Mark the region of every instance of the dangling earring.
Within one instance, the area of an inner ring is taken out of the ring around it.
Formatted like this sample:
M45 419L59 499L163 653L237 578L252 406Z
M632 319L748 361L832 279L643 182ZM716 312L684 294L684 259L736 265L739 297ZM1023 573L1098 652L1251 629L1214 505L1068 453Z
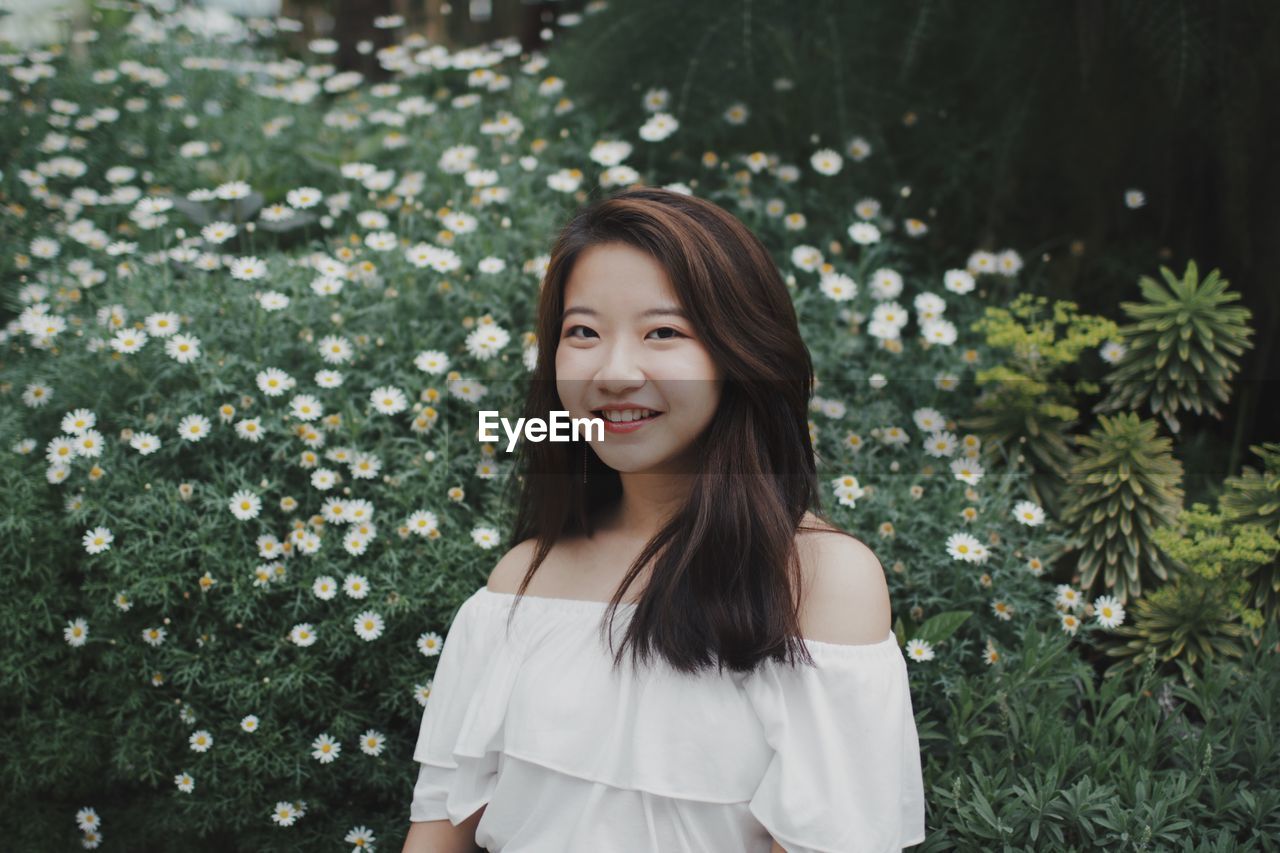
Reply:
M584 442L583 449L583 483L587 484L587 471L588 455L587 446Z

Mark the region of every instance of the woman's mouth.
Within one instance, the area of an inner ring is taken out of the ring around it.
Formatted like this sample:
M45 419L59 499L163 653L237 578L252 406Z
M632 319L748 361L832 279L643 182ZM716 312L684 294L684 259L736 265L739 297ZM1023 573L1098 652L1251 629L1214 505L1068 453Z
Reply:
M621 417L630 419L611 420L608 414L613 414L618 417L616 413L601 411L592 412L594 416L603 420L606 432L622 434L635 432L659 417L664 413L651 410L644 411L640 417L636 417L637 412L631 411L622 413Z

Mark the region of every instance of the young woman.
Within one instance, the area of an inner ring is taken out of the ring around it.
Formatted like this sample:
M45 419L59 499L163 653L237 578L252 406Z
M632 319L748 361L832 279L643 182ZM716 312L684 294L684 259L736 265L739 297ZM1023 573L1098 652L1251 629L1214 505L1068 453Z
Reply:
M602 441L522 442L520 492L512 546L455 616L442 650L414 755L420 764L405 851L521 853L842 853L896 851L924 839L924 804L920 757L904 658L890 629L890 608L883 568L865 544L822 520L815 460L806 421L814 373L787 289L766 249L739 220L710 202L673 191L636 187L580 210L558 237L542 287L537 318L538 357L524 415L549 420L552 411L607 419Z

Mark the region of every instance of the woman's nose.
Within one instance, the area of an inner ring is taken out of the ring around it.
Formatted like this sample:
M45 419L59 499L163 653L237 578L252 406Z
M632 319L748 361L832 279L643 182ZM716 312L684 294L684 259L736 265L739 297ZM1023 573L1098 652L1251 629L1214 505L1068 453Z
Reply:
M637 379L643 379L644 373L642 362L642 353L635 347L624 341L610 343L610 345L597 373L597 379L607 382L612 381L633 382Z

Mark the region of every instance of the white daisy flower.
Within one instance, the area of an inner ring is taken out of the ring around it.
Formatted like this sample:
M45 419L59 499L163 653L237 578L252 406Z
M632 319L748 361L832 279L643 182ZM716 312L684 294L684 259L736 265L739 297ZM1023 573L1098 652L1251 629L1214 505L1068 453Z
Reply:
M384 628L384 622L380 615L372 611L364 611L356 616L354 622L354 629L358 636L367 641L375 640L382 635Z
M150 627L142 630L141 635L144 642L153 647L159 647L164 641L168 632L164 627Z
M878 242L881 236L880 230L875 225L865 222L859 222L850 226L847 233L854 242L860 245L869 245Z
M70 438L63 436L57 436L48 443L45 454L46 460L53 464L60 465L67 465L79 455L73 442Z
M340 336L329 335L320 339L318 346L319 353L322 359L328 363L339 364L349 361L353 354L353 347L350 341Z
M321 733L311 745L313 750L312 757L321 763L327 764L333 762L340 754L342 745L326 733Z
M230 269L232 277L238 280L250 281L264 278L267 273L267 263L256 257L242 257L231 260Z
M264 310L271 311L278 311L288 307L290 300L288 296L282 293L274 291L267 291L260 294L257 298L260 305Z
M1102 595L1095 598L1093 605L1095 618L1099 625L1108 629L1116 628L1123 623L1125 616L1124 607L1118 598L1108 595Z
M931 644L926 641L917 638L907 641L905 648L906 657L913 662L923 662L933 660L935 655Z
M1044 511L1040 506L1029 500L1024 500L1017 503L1012 510L1013 515L1018 522L1026 526L1034 527L1043 524L1045 517Z
M78 618L69 621L64 629L64 639L71 647L79 647L86 644L88 633L88 625L86 620L82 618Z
M290 402L290 412L293 417L305 422L313 421L323 416L323 406L317 398L309 394L302 394L294 396Z
M487 360L497 355L510 340L510 334L503 328L495 324L482 324L469 333L465 341L466 348L471 355L480 360Z
M414 364L421 371L431 374L440 374L449 368L449 358L442 352L433 350L421 351L415 358Z
M75 817L77 825L83 832L100 828L101 820L95 809L88 806L77 811Z
M292 802L278 801L272 811L271 818L278 825L284 827L292 826L299 817L298 811Z
M955 454L959 442L956 435L950 431L938 430L931 433L922 442L926 453L934 458L949 457Z
M64 415L61 424L61 430L65 433L73 435L79 435L96 425L96 416L90 409L79 408Z
M678 129L679 123L674 116L664 112L659 112L652 115L641 127L638 134L643 141L654 142L663 140L667 138Z
M804 271L813 271L819 268L823 261L823 256L817 248L809 245L798 245L791 250L791 263Z
M340 387L343 383L344 379L344 375L340 372L333 370L323 369L316 372L314 379L316 385L322 388L333 388Z
M301 623L294 626L290 631L289 638L294 644L300 647L307 647L313 644L316 640L316 635L313 626L309 623Z
M376 410L382 414L393 415L405 410L408 404L405 393L396 387L390 386L380 386L371 393L370 400Z
M179 435L184 440L190 442L199 442L211 429L211 422L201 414L189 414L182 419L178 426Z
M820 289L830 300L838 302L845 302L856 296L858 289L856 282L845 274L834 273L822 275L820 282Z
M336 484L338 476L335 472L329 469L319 468L312 472L310 480L313 487L323 491L330 489Z
M179 790L185 793L192 793L194 786L194 780L188 773L182 772L174 777L175 784Z
M949 291L962 295L971 292L975 286L975 280L972 274L966 270L958 269L953 269L947 271L944 275L944 287Z
M350 554L354 556L360 556L364 554L372 537L370 537L357 530L351 530L344 535L342 541L344 549Z
M234 493L229 502L229 508L238 520L250 520L258 517L261 507L261 499L249 490L239 490Z
M135 432L130 439L130 446L134 449L141 455L149 455L157 450L161 447L161 441L159 437L147 432Z
M947 551L954 559L969 562L977 562L980 544L976 538L969 534L961 532L957 532L948 537L946 544Z
M976 461L968 458L954 459L950 464L950 468L955 478L971 485L977 485L984 475L984 468Z
M133 354L142 348L148 340L148 336L144 331L132 329L121 329L115 333L114 337L110 340L110 347L121 354Z
M335 579L327 575L318 577L313 583L312 588L313 594L318 598L322 600L330 600L334 598L337 592L338 587Z
M206 730L199 730L192 733L189 738L189 745L192 750L198 752L206 752L211 748L213 741L211 734Z
M1058 607L1076 610L1083 606L1084 601L1080 593L1068 584L1060 584L1055 587L1055 603Z
M258 373L255 378L257 386L265 395L272 397L280 396L295 386L297 382L286 373L278 368L270 367Z
M831 176L839 173L842 168L843 160L839 153L828 147L815 152L810 159L810 163L814 170L823 175Z
M239 420L235 425L236 435L243 439L256 443L262 438L262 427L259 417Z
M87 458L101 457L103 446L102 434L92 429L88 429L71 440L77 455Z
M418 637L417 642L417 646L419 650L424 656L431 657L439 655L442 649L443 638L437 632L426 632Z
M114 538L112 533L107 527L96 527L83 533L82 543L86 551L90 554L97 554L109 550Z
M411 533L426 537L433 530L438 529L438 517L433 513L426 510L418 510L411 514L405 522Z
M182 364L190 363L200 356L200 340L194 336L183 334L176 334L165 342L165 353L174 360Z
M353 851L369 851L369 853L374 849L374 834L372 830L364 826L359 826L351 829L343 838L346 843L354 845Z
M1123 343L1115 341L1109 341L1099 348L1099 354L1102 360L1108 364L1117 364L1123 357L1127 353L1128 349Z
M491 549L499 544L499 534L497 530L491 527L485 526L477 526L471 532L471 536L474 542L482 548L486 550Z
M24 405L33 408L38 408L47 405L53 396L53 389L48 386L41 383L32 383L25 386L22 398Z
M345 577L343 584L343 590L348 597L355 599L362 599L368 596L370 584L367 578L363 576L350 574Z
M1081 624L1079 618L1070 613L1060 613L1060 626L1064 633L1075 636Z
M314 206L320 202L324 197L322 192L318 189L310 187L301 187L289 191L286 195L286 202L292 207L298 209L306 209Z
M259 726L259 718L255 715L250 714L243 717L239 724L242 730L249 733L255 732Z
M157 312L146 317L145 322L147 333L155 337L170 337L179 330L180 322L180 316L173 312Z
M362 752L368 755L376 757L383 752L386 738L384 734L374 729L369 729L360 736L360 743Z

